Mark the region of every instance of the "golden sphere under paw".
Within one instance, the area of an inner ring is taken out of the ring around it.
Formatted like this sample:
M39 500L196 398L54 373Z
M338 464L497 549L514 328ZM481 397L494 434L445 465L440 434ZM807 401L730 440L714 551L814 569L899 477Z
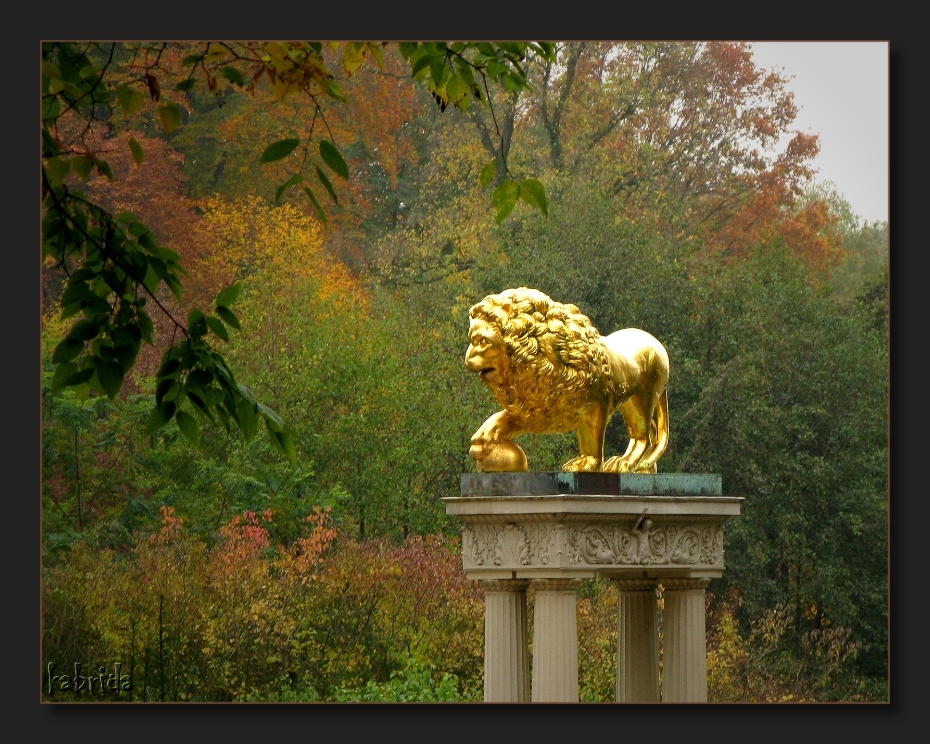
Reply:
M501 441L486 457L477 461L477 468L479 472L523 472L528 471L528 462L525 453L519 445L512 441Z

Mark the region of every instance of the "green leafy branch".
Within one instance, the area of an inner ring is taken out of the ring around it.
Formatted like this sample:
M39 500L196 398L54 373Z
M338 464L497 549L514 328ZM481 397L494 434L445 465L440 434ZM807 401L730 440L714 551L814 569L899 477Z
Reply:
M233 420L248 440L255 434L258 418L263 418L274 446L289 460L296 461L296 448L284 423L274 411L256 400L247 387L237 383L223 356L205 339L208 333L228 342L228 328L239 329L241 325L230 307L240 292L235 284L218 294L213 315L192 310L185 325L178 321L157 297L162 284L180 301L183 291L180 275L185 274L178 253L157 245L150 230L128 213L114 216L70 190L63 182L71 167L83 169L81 156L52 155L42 169L45 212L42 225L43 257L54 262L68 277L60 302L63 319L81 315L53 351L52 392L71 386L82 400L92 391L114 398L121 390L126 374L134 366L142 341L154 345L154 324L144 306L151 300L184 338L166 349L156 383L156 403L148 424L152 433L174 419L180 431L194 444L200 439L196 414L215 424L218 419L228 433Z
M500 224L512 211L519 199L539 209L548 218L548 205L543 184L538 179L528 178L519 179L509 176L500 182L493 192L492 197L492 202L497 212L495 219ZM496 158L485 165L479 176L479 181L482 189L486 189L493 183L496 173L497 162Z
M321 108L317 107L311 122L310 131L303 149L303 157L300 165L287 181L280 185L276 190L275 201L279 201L284 193L290 188L305 182L304 171L307 164L310 146L313 142L313 131L317 117L321 119L329 132L331 139L320 139L317 143L320 159L332 170L345 180L349 179L349 168L343 157L332 141L332 133L322 114ZM260 163L268 163L282 160L292 154L300 144L300 138L292 137L280 140L268 146L260 158ZM314 168L318 179L325 189L334 203L338 203L338 196L332 183L319 164L314 163ZM307 184L302 187L321 222L327 222L326 214L313 191Z
M86 134L97 115L97 106L110 106L110 94L103 82L106 74L113 61L115 45L111 45L105 62L99 67L91 62L86 53L72 44L46 44L42 47L42 116L43 130L56 124L59 117L72 111L82 116L86 124L82 136Z
M215 299L214 314L208 315L199 310L192 310L188 317L186 340L166 350L156 380L155 406L149 418L146 432L154 433L174 418L179 429L193 445L199 443L199 426L196 414L216 425L218 420L227 432L231 432L231 422L235 422L247 441L251 440L257 432L259 418L264 420L270 439L277 450L294 464L297 458L295 445L286 424L276 412L256 399L249 388L237 382L224 357L213 348L206 338L209 332L227 342L228 328L240 329L239 321L230 307L239 296L240 286L235 284L221 291Z
M423 80L427 78L430 91L442 112L451 104L463 111L467 110L473 98L487 105L501 144L500 158L505 175L492 193L492 203L497 212L496 221L501 222L510 214L519 198L538 209L548 217L548 206L544 186L539 180L531 178L516 178L510 172L503 146L504 139L499 128L487 82L489 78L513 95L530 88L523 65L529 54L534 54L552 63L556 62L556 45L548 42L458 42L450 44L442 42L405 42L399 44L401 53L411 66L413 77ZM480 171L479 180L482 189L487 189L497 178L499 157L495 157Z
M527 77L522 65L530 52L555 62L556 47L553 43L507 42L401 42L398 49L410 65L414 79L428 80L429 89L442 112L450 103L463 111L467 110L473 98L490 104L490 97L487 92L487 78L493 80L506 90L516 93L529 88ZM482 85L477 84L476 74L482 79Z
M52 141L59 117L66 112L79 109L86 121L85 134L96 120L108 118L117 107L126 115L138 114L149 97L158 104L158 117L165 135L170 135L183 125L184 115L181 106L170 100L163 100L162 83L167 72L162 68L162 58L171 44L143 42L138 44L110 45L104 67L99 69L88 56L91 46L83 50L69 43L50 43L43 46L43 130ZM313 122L322 117L321 97L345 101L343 92L323 59L323 45L319 42L258 42L240 43L207 42L181 59L181 66L190 71L172 87L176 92L189 94L202 77L209 90L215 90L221 78L244 90L253 91L262 78L267 78L273 97L279 101L296 92L306 93L314 107ZM325 165L347 180L349 167L330 137L318 141L320 160L313 165L318 180L333 201L338 202L335 188L320 165ZM367 42L343 44L342 55L343 67L350 74L354 73L369 55L382 65L382 44ZM306 183L303 173L308 160L306 151L300 169L278 188L277 199L289 188L301 185L320 220L326 222L326 215L316 195ZM132 74L111 89L101 83L117 51L129 60L124 69ZM293 152L299 142L289 148L291 137L268 146L260 161L265 163L282 159ZM109 166L85 145L85 157L104 174L112 178ZM131 138L129 145L134 162L143 163L145 155L137 140Z
M282 100L293 92L302 92L312 101L314 110L301 164L277 189L275 198L277 202L290 189L299 185L322 223L327 221L326 213L304 174L309 158L309 146L315 142L319 150L319 161L346 180L349 176L348 165L333 142L334 135L314 141L312 132L318 117L328 129L319 96L341 101L347 100L323 59L323 45L319 42L303 42L285 43L273 42L263 44L229 44L207 43L202 53L186 56L182 63L200 67L206 74L209 88L215 87L217 74L239 86L252 90L263 75L268 78L274 98ZM342 56L343 67L350 76L359 69L367 56L372 55L380 65L383 61L380 43L345 43ZM271 144L263 152L259 162L268 163L280 161L292 154L300 144L300 138L288 137ZM338 203L337 191L318 162L313 162L313 166L317 179L334 203ZM194 82L191 76L183 84L183 90L190 90ZM335 50L341 45L333 44Z
M43 222L43 253L65 270L69 277L61 299L62 317L81 316L53 351L52 361L56 366L51 387L53 392L72 386L83 399L93 390L112 399L120 392L126 374L134 366L142 340L153 346L154 325L144 307L150 299L184 337L165 351L156 381L156 399L147 430L152 434L174 418L180 431L195 445L199 440L199 426L195 414L230 431L233 420L248 441L256 433L258 417L263 419L276 449L294 463L297 451L285 424L273 410L257 401L249 389L237 382L223 355L213 349L207 334L228 342L230 329L242 328L231 306L240 292L237 284L222 290L215 299L213 315L192 309L185 325L178 321L157 297L158 288L165 284L179 301L183 292L179 254L157 245L150 231L127 212L116 217L73 194L62 184L54 185L43 168L46 213ZM73 272L68 267L69 259L80 264Z

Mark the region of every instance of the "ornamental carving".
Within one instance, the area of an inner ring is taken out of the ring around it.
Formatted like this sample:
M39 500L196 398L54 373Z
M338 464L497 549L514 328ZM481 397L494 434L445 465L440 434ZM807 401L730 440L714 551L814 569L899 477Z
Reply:
M548 566L553 559L557 549L554 544L556 540L556 531L562 527L540 524L531 524L524 527L527 538L531 565L537 565Z
M497 534L499 529L497 525L474 525L463 529L464 558L468 564L482 566L500 565L500 561L494 562L497 556Z
M714 564L719 561L722 561L724 545L723 542L723 527L714 528L708 527L704 527L701 531L701 563Z
M569 532L568 562L574 565L588 564L599 565L716 565L722 562L723 548L723 537L722 526L702 527L690 525L673 525L656 527L651 520L646 519L632 529L617 525L589 525L581 527L572 527Z
M507 524L499 534L498 541L500 561L495 560L495 565L530 565L530 553L526 535L523 529L513 524Z
M655 525L651 519L643 519L632 527L614 524L563 525L548 523L513 524L488 523L467 525L463 531L463 556L465 565L474 567L583 566L622 566L626 565L661 566L720 566L723 561L723 529L721 525ZM564 546L564 555L560 555L560 546Z
M495 524L479 524L467 527L463 530L464 558L468 564L480 566L530 565L530 549L524 529L514 524L508 524L502 527Z

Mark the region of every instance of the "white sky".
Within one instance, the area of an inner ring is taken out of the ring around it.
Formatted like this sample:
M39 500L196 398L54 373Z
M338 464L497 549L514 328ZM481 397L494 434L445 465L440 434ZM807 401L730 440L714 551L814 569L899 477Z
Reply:
M856 214L868 222L888 219L889 142L888 137L889 103L889 44L885 42L805 42L753 42L752 47L755 66L768 70L779 66L786 77L794 76L787 85L799 110L793 128L819 135L821 150L813 165L820 170L815 177L815 182L832 181Z

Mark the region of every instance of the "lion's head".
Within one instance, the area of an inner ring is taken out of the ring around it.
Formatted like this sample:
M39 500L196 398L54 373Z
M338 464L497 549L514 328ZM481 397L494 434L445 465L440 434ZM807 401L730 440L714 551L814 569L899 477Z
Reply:
M499 402L510 413L520 417L527 429L538 433L573 429L581 408L593 389L604 395L615 395L609 363L598 331L576 305L558 303L538 290L522 287L486 297L470 309L469 347L466 356L466 367L479 373Z

